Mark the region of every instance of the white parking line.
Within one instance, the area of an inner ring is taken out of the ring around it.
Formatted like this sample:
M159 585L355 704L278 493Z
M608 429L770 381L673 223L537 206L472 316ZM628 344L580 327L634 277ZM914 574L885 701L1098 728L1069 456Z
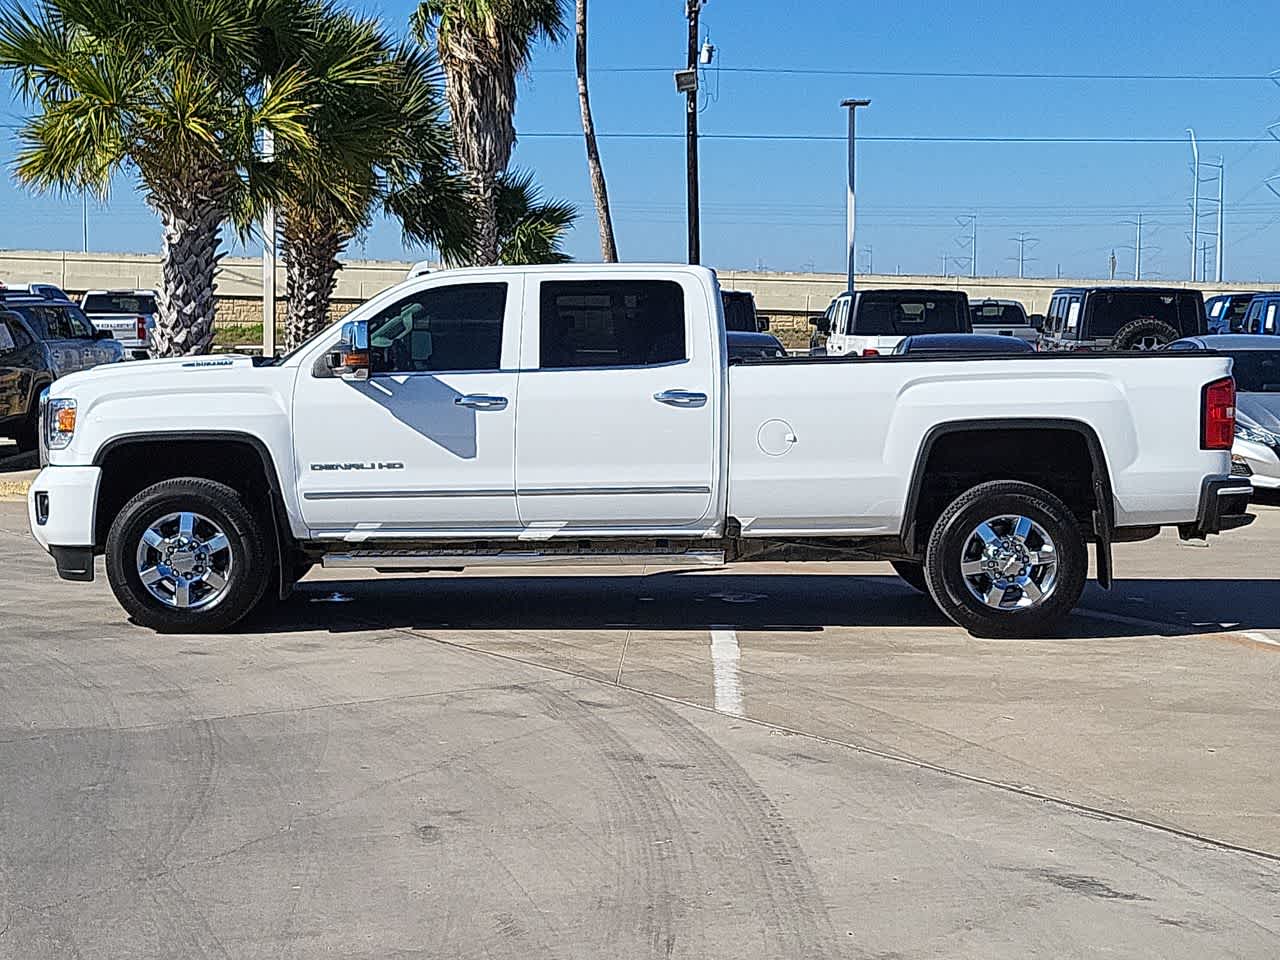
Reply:
M737 716L743 716L743 697L739 673L741 654L736 632L733 628L720 626L710 629L714 688L715 707L717 711Z

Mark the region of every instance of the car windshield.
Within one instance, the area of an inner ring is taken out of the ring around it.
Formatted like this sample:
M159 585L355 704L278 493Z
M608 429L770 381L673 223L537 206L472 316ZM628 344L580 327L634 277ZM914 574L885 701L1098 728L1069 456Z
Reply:
M111 313L148 314L156 312L155 298L148 294L108 293L110 294L88 294L84 300L83 309L88 313Z
M964 318L961 297L943 295L917 299L866 294L859 299L851 334L863 336L968 332Z
M986 325L1025 325L1027 321L1025 312L1019 304L984 303L971 305L971 314L973 326Z
M1123 326L1137 319L1155 319L1169 324L1182 336L1194 336L1204 332L1200 325L1204 323L1203 309L1194 301L1195 295L1188 293L1136 293L1102 292L1094 295L1090 302L1090 314L1086 336L1091 339L1103 339L1113 337Z
M1236 381L1238 391L1242 393L1280 393L1280 350L1249 350L1227 352L1234 362L1232 371Z

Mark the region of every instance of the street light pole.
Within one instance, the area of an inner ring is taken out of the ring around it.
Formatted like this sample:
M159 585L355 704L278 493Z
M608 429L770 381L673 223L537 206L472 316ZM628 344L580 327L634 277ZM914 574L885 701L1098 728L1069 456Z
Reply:
M848 110L847 161L848 174L847 185L847 289L852 293L855 285L856 253L855 236L856 208L855 185L856 135L856 110L860 107L868 107L871 103L870 99L845 99L840 105Z

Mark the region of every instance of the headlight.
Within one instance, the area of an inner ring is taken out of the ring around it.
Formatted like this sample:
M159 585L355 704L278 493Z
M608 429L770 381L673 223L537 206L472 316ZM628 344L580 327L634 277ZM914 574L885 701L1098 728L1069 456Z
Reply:
M76 427L77 411L77 401L70 399L49 399L45 415L46 441L49 449L62 449L70 443Z
M1257 426L1250 426L1237 423L1235 430L1235 437L1268 446L1275 446L1280 445L1280 436L1265 429Z

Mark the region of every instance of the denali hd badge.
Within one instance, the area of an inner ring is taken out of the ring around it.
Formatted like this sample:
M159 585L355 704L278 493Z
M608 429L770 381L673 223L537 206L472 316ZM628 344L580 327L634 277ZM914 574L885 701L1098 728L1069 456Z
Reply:
M405 465L401 462L389 461L368 461L366 462L327 463L314 463L309 466L312 471L341 471L364 470L403 470Z

